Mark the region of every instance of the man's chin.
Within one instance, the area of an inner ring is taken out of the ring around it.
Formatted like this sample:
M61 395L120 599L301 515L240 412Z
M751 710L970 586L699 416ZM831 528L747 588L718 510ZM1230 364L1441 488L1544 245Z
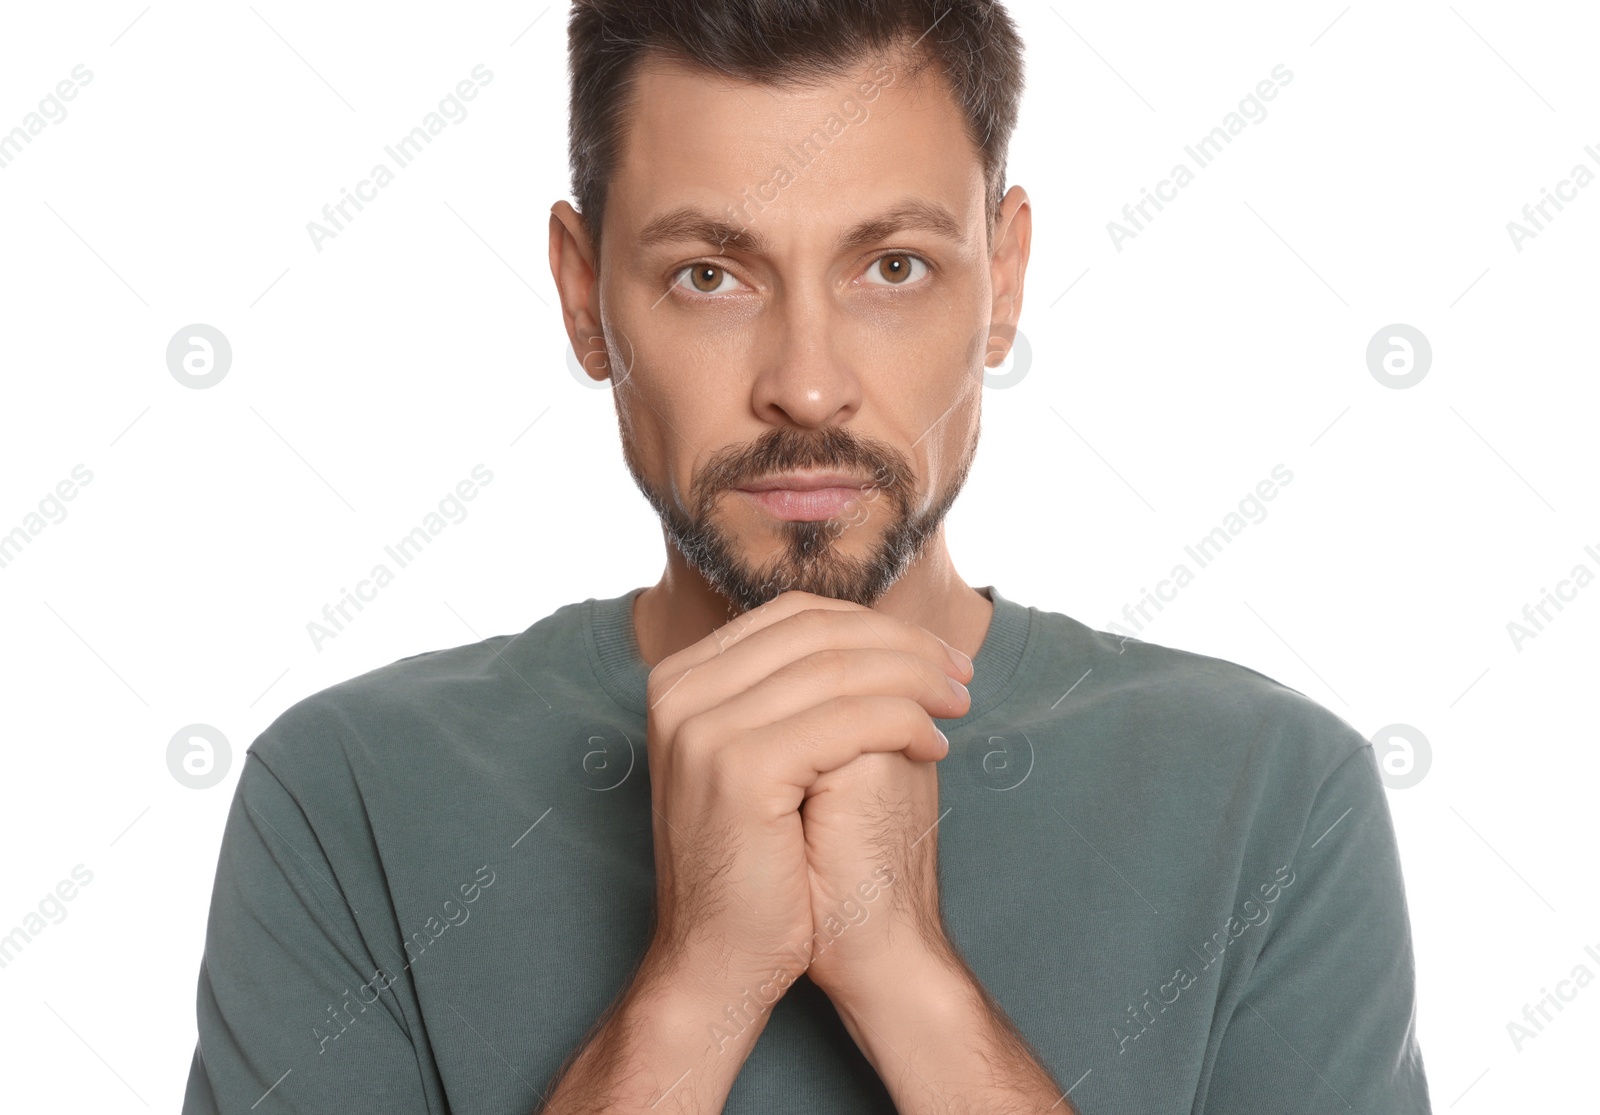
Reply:
M824 597L852 602L870 607L880 599L893 580L880 569L870 565L853 567L833 560L795 565L789 562L770 570L740 570L712 581L735 610L741 612L754 609L789 591L800 591Z

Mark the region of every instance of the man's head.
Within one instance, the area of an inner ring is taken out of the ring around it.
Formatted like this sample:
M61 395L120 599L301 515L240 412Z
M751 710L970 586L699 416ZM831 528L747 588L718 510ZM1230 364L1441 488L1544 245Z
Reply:
M1021 189L1004 192L1006 150L1022 86L1020 40L998 3L967 0L576 0L570 24L573 190L581 210L557 203L551 228L551 259L573 345L594 378L612 377L626 464L680 553L735 610L749 610L790 587L872 605L924 550L964 482L977 446L983 368L1015 332L1032 223ZM738 489L798 470L843 474L866 491L843 513L777 513Z

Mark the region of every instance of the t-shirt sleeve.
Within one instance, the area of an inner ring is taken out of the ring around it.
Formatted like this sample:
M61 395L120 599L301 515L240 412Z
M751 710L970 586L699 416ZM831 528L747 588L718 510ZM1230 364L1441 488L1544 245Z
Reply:
M440 1107L431 1104L396 988L386 987L400 965L375 963L338 878L300 805L257 755L248 752L225 825L213 890L197 996L198 1043L190 1068L182 1115L252 1112L256 1115L368 1110L397 1115L423 1115Z
M1212 1068L1194 1108L1194 1115L1287 1115L1354 1111L1369 1115L1418 1115L1431 1109L1417 1036L1413 952L1397 844L1372 746L1357 749L1328 776L1316 796L1272 920L1244 992L1228 1016Z

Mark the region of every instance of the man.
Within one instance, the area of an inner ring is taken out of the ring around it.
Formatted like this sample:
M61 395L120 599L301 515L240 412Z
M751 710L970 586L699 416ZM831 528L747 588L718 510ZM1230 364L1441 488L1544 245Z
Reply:
M941 530L976 450L983 368L1019 320L1032 223L1026 194L1003 180L1021 82L1021 46L1005 12L991 1L578 0L571 19L574 207L553 207L549 254L570 339L591 376L611 379L628 469L663 522L668 562L657 586L566 606L519 634L405 659L300 701L252 744L224 835L199 990L199 1035L185 1111L604 1112L1426 1112L1408 921L1394 836L1372 749L1354 729L1302 695L1240 665L1105 634L961 581Z

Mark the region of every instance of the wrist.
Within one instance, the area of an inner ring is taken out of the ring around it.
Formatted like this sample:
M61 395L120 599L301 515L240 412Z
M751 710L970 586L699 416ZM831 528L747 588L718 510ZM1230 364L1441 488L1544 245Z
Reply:
M681 954L672 959L651 950L642 964L630 997L638 1009L647 1012L654 1027L676 1044L714 1057L734 1052L741 1063L764 1029L772 1009L801 973L798 963L759 971L735 970L726 965L698 962L691 955Z
M721 1050L706 1040L711 997L703 984L682 969L662 963L658 954L648 953L631 981L587 1041L572 1054L540 1111L642 1110L656 1107L671 1094L670 1110L720 1110L755 1040L725 1042Z
M923 951L891 967L885 965L851 980L848 986L823 987L848 1031L871 1063L881 1069L887 1059L899 1058L896 1051L910 1047L926 1047L941 1035L956 1032L964 1020L981 1007L982 1001L969 971L953 952L944 955Z
M941 934L932 939L925 933L910 932L889 942L873 957L853 957L850 962L825 965L814 962L807 972L810 979L831 998L848 998L854 1000L877 1000L905 995L924 997L937 990L949 993L955 985L971 981L971 974L954 946Z

